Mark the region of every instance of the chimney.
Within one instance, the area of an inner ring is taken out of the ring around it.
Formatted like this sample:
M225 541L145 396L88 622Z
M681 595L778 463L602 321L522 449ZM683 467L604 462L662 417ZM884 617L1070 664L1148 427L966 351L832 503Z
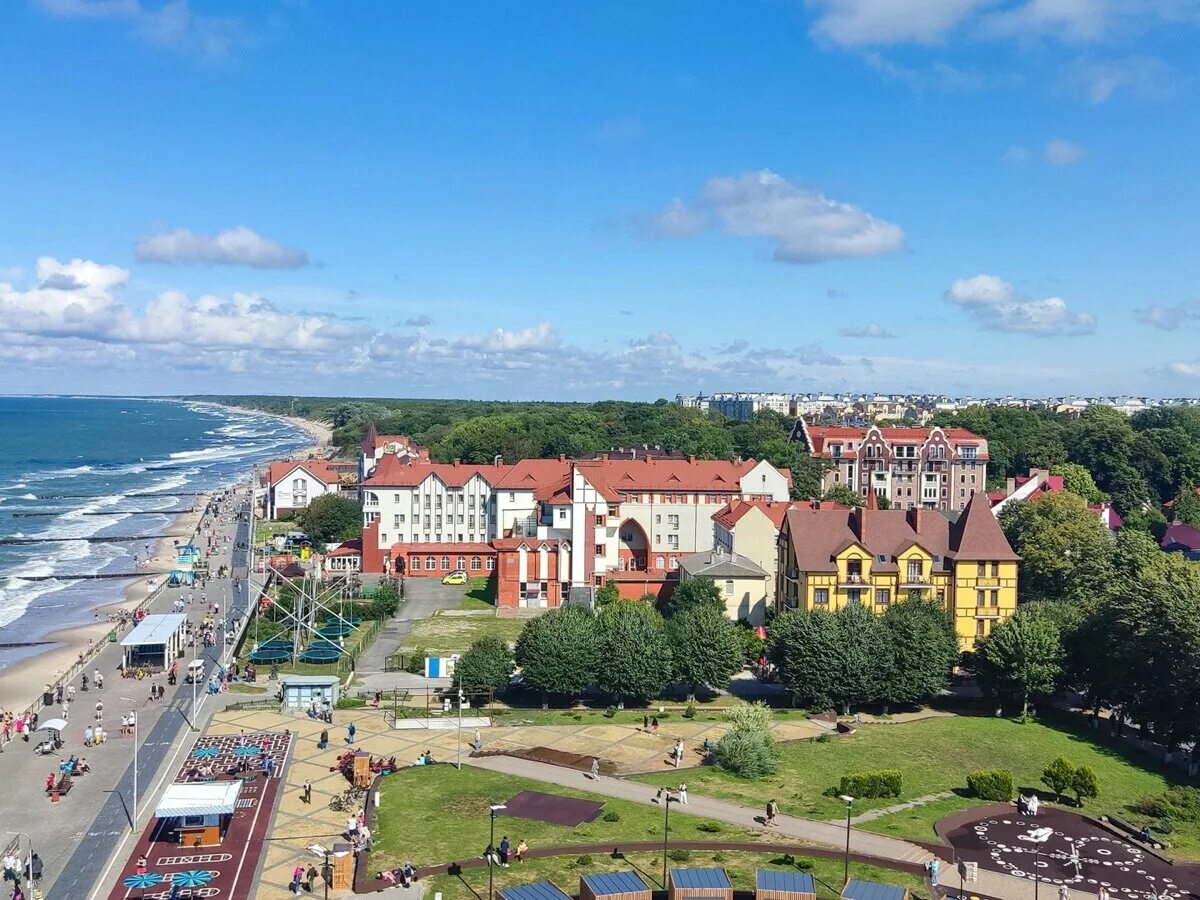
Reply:
M564 454L559 454L558 459L559 463L564 463L566 460L566 455Z
M461 465L461 460L460 458L456 458L454 459L453 460L452 465L456 467Z
M689 455L687 458L689 464L693 464L697 461L695 455Z

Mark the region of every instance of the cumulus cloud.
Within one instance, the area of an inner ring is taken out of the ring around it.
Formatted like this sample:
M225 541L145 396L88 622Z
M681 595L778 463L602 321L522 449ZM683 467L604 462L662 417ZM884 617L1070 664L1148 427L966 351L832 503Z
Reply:
M867 0L807 0L807 5L818 13L810 31L816 38L846 47L855 47L910 42L924 44L939 44L952 29L984 4L987 0Z
M1047 142L1044 149L1045 160L1054 166L1065 166L1072 165L1080 161L1084 155L1084 148L1080 145L1064 139L1055 139Z
M1068 95L1082 96L1095 105L1103 104L1120 92L1139 99L1160 99L1172 95L1184 79L1176 69L1157 57L1142 55L1132 55L1122 58L1096 59L1080 58L1067 65L1062 71L1060 88Z
M1195 361L1191 362L1172 362L1168 364L1160 369L1153 368L1148 371L1155 375L1162 373L1189 378L1200 378L1200 361Z
M829 199L819 192L799 187L769 170L745 172L738 176L710 179L694 207L676 198L661 215L654 217L656 237L681 237L694 234L706 227L717 227L732 235L770 238L775 244L773 256L776 261L805 264L844 258L868 257L898 251L904 244L904 233L898 225L877 218L854 205Z
M877 323L871 322L863 326L850 326L844 327L839 330L839 334L844 337L853 338L870 338L891 339L895 338L895 335Z
M433 320L428 315L423 314L407 318L403 322L404 327L427 327L433 324Z
M692 236L705 229L709 224L707 216L702 212L691 209L681 198L674 198L660 213L640 218L643 232L646 236L654 238L671 238Z
M187 0L167 0L163 2L143 2L139 0L37 0L39 6L50 15L60 18L83 19L109 19L127 23L134 35L152 46L203 59L224 59L251 42L240 20L232 17L200 14L193 12Z
M203 235L184 229L142 237L136 242L135 251L139 261L176 264L199 263L222 265L243 265L264 269L294 269L306 266L309 261L306 252L301 249L282 245L260 235L243 224L234 228L223 230L214 235Z
M989 330L1045 336L1065 336L1091 334L1095 329L1095 318L1089 313L1071 310L1061 297L1034 299L1021 296L1011 284L994 275L982 274L972 278L956 280L945 293L945 300L964 309L979 326Z
M827 352L820 343L810 343L799 347L792 351L790 355L793 361L806 366L825 366L830 367L847 365L844 360Z
M750 343L741 339L736 339L725 345L713 349L719 354L725 355L740 354L750 349Z
M1134 314L1138 321L1156 328L1167 331L1173 331L1183 327L1200 323L1200 301L1190 300L1173 306L1155 304L1134 310Z

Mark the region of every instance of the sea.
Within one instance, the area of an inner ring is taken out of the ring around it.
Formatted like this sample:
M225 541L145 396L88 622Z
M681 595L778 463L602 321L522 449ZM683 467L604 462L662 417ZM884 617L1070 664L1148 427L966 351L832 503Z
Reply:
M31 645L52 632L93 622L95 607L120 600L128 580L31 580L42 576L135 572L134 555L144 556L175 517L174 512L189 510L197 496L245 480L255 465L312 444L306 432L278 418L181 400L63 397L0 397L0 538L50 538L51 543L0 544L0 670L49 648ZM129 536L128 542L87 542L80 537Z

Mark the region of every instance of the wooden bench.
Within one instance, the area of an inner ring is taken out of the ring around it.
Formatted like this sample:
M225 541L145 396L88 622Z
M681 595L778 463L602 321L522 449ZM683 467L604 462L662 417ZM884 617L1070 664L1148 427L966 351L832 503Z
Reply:
M45 792L50 799L52 803L56 803L72 789L73 783L69 776L64 775L54 785L46 787Z

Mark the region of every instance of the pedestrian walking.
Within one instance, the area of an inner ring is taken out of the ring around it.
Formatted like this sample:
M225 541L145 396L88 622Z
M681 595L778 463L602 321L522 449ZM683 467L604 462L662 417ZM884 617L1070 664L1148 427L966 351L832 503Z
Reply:
M74 700L76 691L76 689L73 683L72 683L67 686L67 700Z
M291 893L297 896L300 892L301 883L305 874L305 869L303 865L298 865L293 870L291 882L289 886Z
M777 819L778 809L776 799L770 799L766 806L766 812L765 825L772 827L777 826Z
M353 744L355 739L356 728L355 724L352 722L347 725L347 736L346 740L348 744Z
M525 855L528 851L528 846L523 837L518 843L515 852L515 857L518 863L523 862Z
M102 701L98 700L95 705L95 717L97 722L102 721L103 711L104 706Z
M349 839L353 839L358 834L358 821L357 816L351 815L346 819L346 834Z
M678 793L678 802L686 806L688 802L687 795L687 787L686 783L680 783L677 793Z
M305 874L305 888L308 893L312 893L314 880L318 877L318 872L314 865L311 862Z
M673 750L673 759L675 768L679 768L683 759L684 753L684 748L682 739L678 739L675 744Z
M329 739L328 730L322 730L317 746L319 750L323 750L327 748Z
M94 669L93 676L97 689L103 689L103 677L98 667Z
M147 871L147 858L142 854L137 861L135 871L137 875L145 875Z
M88 690L88 677L85 672L81 677L81 687L82 691L87 692Z
M594 780L598 780L600 764L598 758L594 757L592 761L590 777Z
M123 736L127 733L128 729L128 714L122 714L120 722L120 735Z
M306 780L303 786L302 801L306 804L311 804L312 790L312 784L310 780Z
M651 733L657 734L659 729L659 722L656 716L651 719Z

